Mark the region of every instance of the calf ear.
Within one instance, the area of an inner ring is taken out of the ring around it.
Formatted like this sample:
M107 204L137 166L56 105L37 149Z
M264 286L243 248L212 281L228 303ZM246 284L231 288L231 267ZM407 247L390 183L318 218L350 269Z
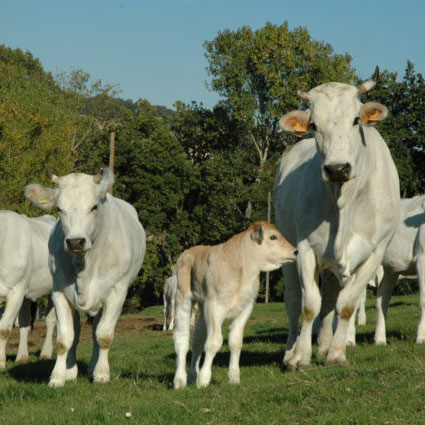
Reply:
M301 137L303 135L308 131L310 126L309 122L310 118L310 111L297 111L299 110L290 112L285 115L280 119L279 124L280 128L286 131L294 134Z
M262 242L264 237L264 229L262 223L255 225L253 231L250 236L252 240L253 240L259 244L260 246Z
M99 189L101 198L105 197L109 189L113 186L114 182L114 174L112 170L108 167L106 167L102 170L102 174L93 176L93 179L94 183L98 184Z
M38 207L46 211L50 211L52 207L56 206L56 191L53 189L47 188L39 184L30 184L25 187L25 194L26 198L30 200L34 204Z
M372 102L368 102L362 106L359 115L363 125L374 125L378 123L386 118L388 114L388 109L384 106L378 103Z

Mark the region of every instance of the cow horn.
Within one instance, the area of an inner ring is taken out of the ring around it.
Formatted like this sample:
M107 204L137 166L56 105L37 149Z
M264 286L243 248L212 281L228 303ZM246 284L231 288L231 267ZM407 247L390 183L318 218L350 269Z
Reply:
M300 98L304 100L309 100L308 92L298 91L297 93Z
M47 175L52 182L56 184L59 184L60 179L61 178L56 175L53 174L48 170L46 171Z
M366 81L359 86L358 89L358 96L359 96L367 92L372 89L375 85L379 77L379 66L376 66L374 73L371 79Z

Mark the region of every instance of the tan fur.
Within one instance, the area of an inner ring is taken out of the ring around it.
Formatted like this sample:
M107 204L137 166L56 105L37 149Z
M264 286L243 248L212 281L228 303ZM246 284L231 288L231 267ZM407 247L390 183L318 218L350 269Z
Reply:
M269 271L279 268L283 263L296 260L296 250L283 236L274 225L264 221L254 223L248 230L234 236L224 243L213 246L198 245L183 252L177 263L178 282L176 300L176 318L179 318L176 324L174 335L177 357L177 368L174 383L175 388L183 388L187 383L182 370L186 354L184 347L188 337L186 333L188 316L184 311L188 311L187 304L198 302L201 314L200 323L205 323L206 331L205 351L206 355L197 385L201 387L209 384L210 363L222 342L221 327L224 319L228 318L234 320L229 338L229 345L231 353L231 366L229 366L229 381L234 384L239 382L238 353L232 361L233 352L240 353L243 329L251 311L258 291L260 271ZM195 329L194 348L190 375L194 376L194 365L199 363L199 349L203 349L196 340L201 340Z
M354 307L352 306L347 306L343 308L340 315L340 318L344 320L349 320L351 317L354 311Z

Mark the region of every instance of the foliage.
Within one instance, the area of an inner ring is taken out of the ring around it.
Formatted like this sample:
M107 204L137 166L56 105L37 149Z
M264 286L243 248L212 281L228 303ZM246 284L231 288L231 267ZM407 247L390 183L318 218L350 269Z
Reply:
M70 172L72 166L69 151L73 127L72 119L68 111L61 107L61 95L51 76L44 72L38 60L33 58L29 52L24 54L19 49L15 50L0 46L0 168L1 172L0 187L0 201L2 209L9 209L24 213L34 212L34 208L29 207L29 203L24 203L23 189L26 184L32 181L42 182L47 180L46 169L60 170L64 173Z
M397 73L383 72L376 86L365 98L369 100L377 101L387 106L390 112L389 116L379 127L380 132L390 149L399 173L401 193L403 197L410 197L424 191L425 171L425 85L423 75L415 73L414 65L408 61L404 77L401 82L397 81Z
M278 131L278 121L283 114L299 105L297 91L309 89L323 82L334 81L348 82L354 79L354 73L350 66L351 58L348 54L334 54L332 47L326 43L312 40L306 28L299 27L291 31L286 21L283 25L277 26L267 22L264 27L254 31L245 26L236 31L224 30L212 41L205 41L206 57L209 62L208 71L212 78L210 85L211 89L218 92L225 99L220 102L240 124L244 129L249 142L253 144L257 152L260 166L267 160L269 152L281 151L285 143L285 139Z

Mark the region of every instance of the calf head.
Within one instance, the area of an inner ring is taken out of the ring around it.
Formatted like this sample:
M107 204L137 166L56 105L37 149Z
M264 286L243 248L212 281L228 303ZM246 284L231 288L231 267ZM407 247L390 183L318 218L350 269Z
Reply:
M114 182L114 174L109 168L105 168L101 175L93 176L81 173L74 173L61 177L51 175L51 179L57 185L53 190L38 184L30 184L25 189L25 196L39 207L45 210L49 210L56 205L64 235L64 248L72 254L83 255L91 249L98 232L98 223L107 192L112 186Z
M363 140L361 126L367 126L374 125L386 118L388 111L386 107L377 103L371 102L363 104L358 100L359 96L375 86L379 71L378 66L372 79L367 81L358 87L340 83L327 83L314 88L308 92L302 92L298 93L301 98L309 102L309 111L291 111L279 120L280 127L287 131L301 136L309 131L313 133L322 164L322 177L324 181L341 184L355 177L357 172L357 161Z
M258 221L248 229L251 239L255 244L255 260L259 262L261 271L271 271L279 268L282 264L296 260L297 251L284 237L275 226L265 221Z

